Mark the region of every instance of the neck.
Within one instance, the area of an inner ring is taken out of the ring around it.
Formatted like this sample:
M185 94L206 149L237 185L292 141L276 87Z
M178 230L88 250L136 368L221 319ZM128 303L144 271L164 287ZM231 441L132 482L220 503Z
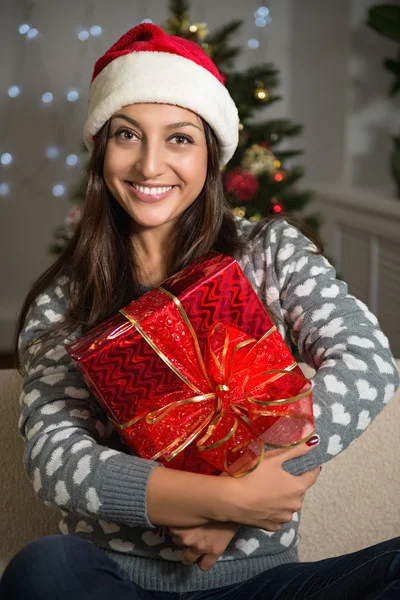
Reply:
M154 286L158 285L167 278L167 274L168 260L170 256L173 245L174 235L171 227L141 228L137 227L131 237L133 246L137 271L137 277L140 282L146 285Z

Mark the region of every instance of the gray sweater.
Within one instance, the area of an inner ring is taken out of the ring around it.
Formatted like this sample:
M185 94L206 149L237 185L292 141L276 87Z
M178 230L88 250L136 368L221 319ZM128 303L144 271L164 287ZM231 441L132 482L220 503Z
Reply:
M77 333L55 344L44 356L36 358L38 344L22 355L28 374L23 383L19 428L25 442L24 462L35 491L43 501L61 509L60 529L62 533L80 536L98 546L125 569L132 581L146 589L179 592L209 589L229 585L250 578L271 567L297 560L299 513L293 514L293 520L274 533L242 526L211 571L202 572L197 565L185 566L180 561L182 550L148 521L146 513L146 488L150 473L157 463L134 456L120 441L98 403L91 395L63 346L81 335ZM304 362L316 370L313 380L313 394L316 429L321 439L320 444L306 455L285 463L285 470L299 475L328 461L354 441L391 399L399 383L399 376L386 338L376 320L364 304L349 294L346 283L336 279L334 269L324 257L312 253L314 245L296 229L283 221L277 221L262 230L237 260L262 302L276 314L281 334L295 343ZM66 281L60 278L31 306L20 339L20 351L63 316L67 308L63 290ZM251 230L253 224L243 219L236 219L241 235Z

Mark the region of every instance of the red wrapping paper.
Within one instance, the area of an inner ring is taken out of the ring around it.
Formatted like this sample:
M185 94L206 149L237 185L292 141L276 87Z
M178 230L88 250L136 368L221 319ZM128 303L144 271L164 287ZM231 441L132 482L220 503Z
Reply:
M67 350L89 387L132 452L143 457L159 461L168 467L206 474L216 474L224 470L231 475L241 475L256 467L262 458L265 444L278 447L296 445L312 436L314 428L310 382L305 378L235 259L211 251L207 256L166 280L161 287L150 291L68 346Z

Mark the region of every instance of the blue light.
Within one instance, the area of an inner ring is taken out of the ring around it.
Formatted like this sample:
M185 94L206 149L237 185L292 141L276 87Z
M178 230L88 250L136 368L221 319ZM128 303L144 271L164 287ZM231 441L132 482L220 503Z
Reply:
M270 12L268 8L261 6L263 7L259 7L255 14L255 16L265 17L269 15Z
M79 96L79 94L77 90L70 90L67 95L67 99L71 102L74 102L78 100Z
M259 27L264 27L266 24L266 20L264 18L258 17L255 21L256 26Z
M10 153L3 153L0 158L1 163L4 165L8 165L12 163L12 157Z
M256 39L249 39L247 43L249 48L253 49L257 49L259 46L259 41Z
M71 166L75 166L77 164L78 160L78 159L77 155L73 154L69 154L66 159L66 163Z
M99 26L92 26L90 29L90 34L93 36L98 36L102 34L102 28Z
M32 39L36 38L38 34L38 30L34 28L31 28L27 33L27 37L31 39Z
M65 189L64 185L60 184L58 184L54 186L52 191L54 196L56 197L60 197L61 196L65 193Z
M53 98L53 94L51 92L47 92L42 95L42 101L47 104L52 102Z
M55 159L59 156L60 152L60 151L57 147L51 146L46 149L46 157L51 160Z
M8 96L12 98L18 97L20 93L20 89L17 87L19 86L11 86L8 90Z
M84 31L79 32L78 37L81 41L86 41L89 37L89 32L86 30L82 30Z
M7 196L9 192L9 185L6 183L0 183L0 196L3 197Z
M23 35L29 31L30 30L30 26L26 24L24 24L19 27L19 33Z
M147 18L144 19L140 22L143 23L153 23L153 21L151 19Z

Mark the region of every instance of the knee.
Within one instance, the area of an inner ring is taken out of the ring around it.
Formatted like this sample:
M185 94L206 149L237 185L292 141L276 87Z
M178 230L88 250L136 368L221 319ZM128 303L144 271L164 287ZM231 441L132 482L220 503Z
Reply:
M55 579L61 586L63 578L68 575L71 560L79 560L79 555L83 555L91 545L80 538L58 534L43 537L30 543L17 553L6 568L0 582L0 598L16 598L27 597L47 598L44 590L52 587L52 583Z

